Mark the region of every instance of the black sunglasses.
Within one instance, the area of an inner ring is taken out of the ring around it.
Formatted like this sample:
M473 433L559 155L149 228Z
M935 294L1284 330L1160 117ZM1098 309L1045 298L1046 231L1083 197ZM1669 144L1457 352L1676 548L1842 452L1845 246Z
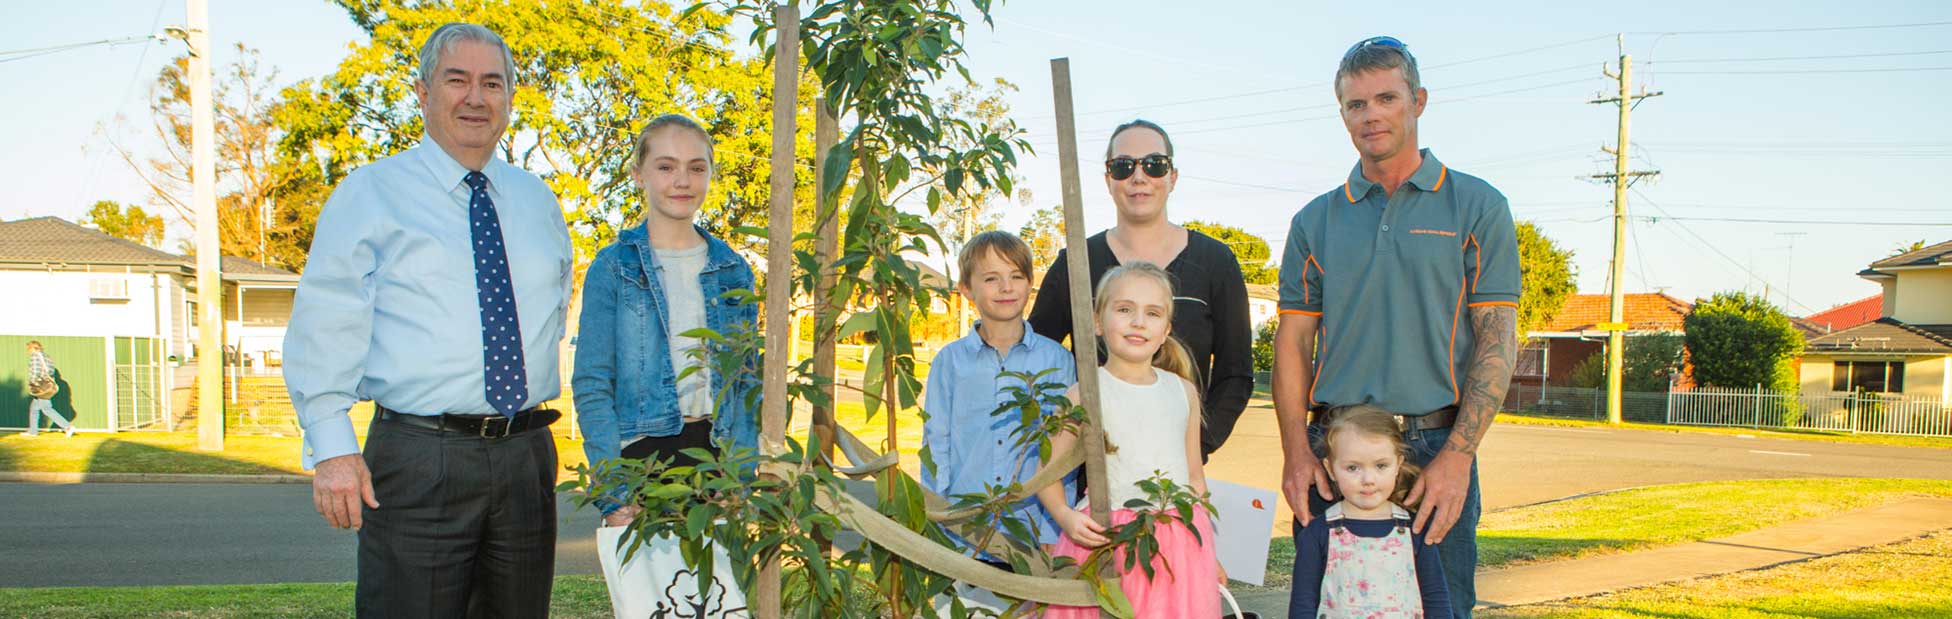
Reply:
M1362 48L1373 45L1397 49L1407 54L1408 50L1408 45L1393 37L1387 36L1374 36L1358 42L1350 47L1345 53L1346 58Z
M1146 175L1152 178L1161 178L1167 175L1172 169L1172 162L1169 156L1161 154L1154 154L1138 159L1122 156L1107 160L1105 164L1107 172L1113 180L1125 180L1131 177L1138 168L1142 167Z

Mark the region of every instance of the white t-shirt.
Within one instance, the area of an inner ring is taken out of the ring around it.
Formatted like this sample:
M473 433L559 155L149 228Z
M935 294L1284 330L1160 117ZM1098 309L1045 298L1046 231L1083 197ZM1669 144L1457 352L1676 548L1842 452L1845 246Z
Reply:
M705 308L700 276L708 260L708 244L701 243L693 248L676 250L654 250L666 302L668 343L674 376L678 376L687 368L698 364L691 352L700 346L700 339L680 335L691 330L706 327ZM712 396L710 392L710 372L708 363L698 371L678 379L676 385L679 412L687 422L710 418L712 413Z

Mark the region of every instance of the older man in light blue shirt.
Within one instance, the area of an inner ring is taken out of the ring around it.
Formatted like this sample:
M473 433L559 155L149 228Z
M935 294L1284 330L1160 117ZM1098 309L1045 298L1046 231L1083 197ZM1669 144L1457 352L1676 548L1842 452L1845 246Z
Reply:
M500 36L478 25L448 24L433 32L421 50L417 90L428 134L417 147L358 169L337 186L320 215L307 267L299 284L285 346L287 384L305 434L302 463L315 470L314 505L332 526L359 529L357 614L362 617L546 616L554 561L556 452L548 426L559 415L537 405L560 396L557 347L563 334L573 267L566 225L553 193L540 179L493 156L507 126L515 79L513 57ZM361 399L378 404L362 455L346 410Z

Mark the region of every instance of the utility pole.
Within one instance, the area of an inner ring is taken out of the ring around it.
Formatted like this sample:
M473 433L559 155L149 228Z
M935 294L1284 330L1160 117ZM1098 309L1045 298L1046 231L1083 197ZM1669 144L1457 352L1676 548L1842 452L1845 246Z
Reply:
M1631 94L1631 58L1624 50L1624 34L1618 38L1620 70L1617 74L1603 65L1603 74L1619 82L1617 97L1592 100L1592 104L1614 103L1618 109L1618 133L1616 145L1610 149L1603 146L1602 151L1615 155L1615 173L1592 176L1611 182L1615 188L1613 243L1609 282L1609 320L1600 327L1608 332L1607 359L1607 417L1609 423L1616 424L1622 422L1622 388L1624 333L1628 328L1624 315L1624 280L1625 236L1628 223L1627 191L1632 179L1657 175L1658 171L1628 171L1630 116L1636 100L1659 96L1662 92Z
M184 41L189 50L188 75L191 98L192 126L192 204L195 214L198 332L198 450L221 452L224 448L224 366L227 360L223 344L221 249L218 238L218 217L215 198L214 119L209 49L207 0L186 0L186 26L167 28L166 33Z

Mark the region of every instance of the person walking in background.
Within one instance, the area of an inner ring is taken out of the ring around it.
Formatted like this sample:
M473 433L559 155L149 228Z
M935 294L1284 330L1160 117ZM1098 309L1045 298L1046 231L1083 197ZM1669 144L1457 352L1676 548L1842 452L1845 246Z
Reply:
M29 423L25 436L37 436L40 431L40 416L44 414L55 424L64 428L67 436L71 438L76 430L71 422L63 416L53 407L52 400L59 392L59 383L55 379L56 368L39 341L30 341L26 343L29 359L29 375L28 386L31 399L29 407Z
M558 347L564 331L573 266L568 229L553 191L539 178L495 156L508 125L517 77L511 51L500 36L480 25L452 23L437 28L421 47L415 83L427 135L416 147L356 169L337 186L323 208L296 296L285 343L287 384L304 433L302 466L314 470L314 506L331 526L358 530L356 610L358 617L544 617L549 611L557 533L555 485L559 467L551 425L560 413L538 406L560 396ZM377 404L362 456L347 410L362 399Z

